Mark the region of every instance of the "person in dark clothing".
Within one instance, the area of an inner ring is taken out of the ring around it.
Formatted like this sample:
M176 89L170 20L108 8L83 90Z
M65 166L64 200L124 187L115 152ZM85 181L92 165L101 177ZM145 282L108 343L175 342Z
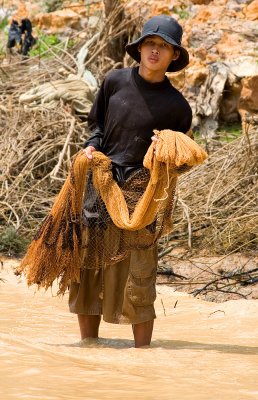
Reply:
M21 20L21 25L19 25L17 21L13 20L9 29L7 47L10 50L16 46L17 44L18 46L18 50L23 56L27 56L29 51L34 44L36 43L36 39L33 37L32 32L32 26L31 21L27 18Z
M21 52L23 56L27 56L29 51L34 44L36 43L36 39L33 37L32 32L32 26L31 21L27 18L21 20L21 34L24 35Z
M190 130L192 118L191 108L181 93L171 85L165 73L178 71L186 67L189 62L188 52L181 46L182 28L175 19L164 15L152 17L145 25L140 38L126 46L126 50L131 57L139 63L137 67L114 70L107 75L102 84L88 118L88 126L92 134L85 144L85 155L92 160L94 151L101 151L111 159L114 178L120 185L126 182L135 170L143 167L143 158L150 144L158 139L153 134L153 130L169 129L186 133ZM133 251L127 259L97 271L87 270L83 271L80 283L71 283L69 301L70 312L77 313L82 340L90 337L97 338L101 316L107 322L132 324L136 348L150 344L152 335L154 318L156 317L153 304L155 299L155 279L157 267L157 246L153 248Z
M17 45L21 47L22 41L22 35L20 27L17 21L15 20L13 20L10 26L8 37L7 47L9 50Z

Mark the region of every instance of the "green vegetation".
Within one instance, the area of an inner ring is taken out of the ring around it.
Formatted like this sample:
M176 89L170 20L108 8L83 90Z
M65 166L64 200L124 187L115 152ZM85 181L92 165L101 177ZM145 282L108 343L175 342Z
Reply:
M179 7L174 7L172 11L178 15L180 19L186 19L190 17L190 15L187 9L182 7L183 8Z
M8 24L8 18L6 15L0 22L0 30L4 30Z
M18 255L24 252L26 248L29 243L29 239L23 237L12 227L7 227L0 235L0 252L2 252L12 256L17 255Z
M48 0L46 1L45 2L45 7L47 13L52 12L63 8L63 0Z
M242 129L241 122L233 122L235 123L225 124L221 124L219 128L218 134L219 134L221 140L229 142L239 137L242 133Z
M55 54L61 54L66 42L61 40L57 35L53 34L46 34L39 30L38 30L35 35L37 39L36 43L32 48L29 53L30 58L31 57L36 56L41 56L46 58L51 57L51 53L47 51L50 48L54 48ZM75 40L73 39L69 39L68 44L68 49L73 47L75 44Z
M224 123L220 125L218 130L217 131L217 140L223 144L231 142L236 139L240 136L242 135L242 129L241 122L235 122L228 124ZM205 144L207 140L203 137L201 137L201 135L199 131L194 131L194 137L197 143L201 144Z
M34 56L40 55L48 50L48 48L56 45L60 43L60 39L55 35L54 34L50 35L47 35L40 31L38 31L36 36L38 37L36 44L33 46L29 53L29 56L33 57ZM45 56L49 56L47 55L45 54Z
M0 57L5 57L6 51L5 42L7 39L8 34L7 31L6 27L7 27L9 23L8 21L8 17L6 16L1 20L0 21Z

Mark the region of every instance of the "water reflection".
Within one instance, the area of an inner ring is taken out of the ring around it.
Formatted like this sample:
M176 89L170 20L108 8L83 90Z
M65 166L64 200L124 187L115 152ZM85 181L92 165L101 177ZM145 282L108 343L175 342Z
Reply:
M145 346L144 349L157 349L157 348L169 350L179 350L183 349L194 350L202 350L215 351L225 353L258 355L258 347L248 346L233 345L227 344L205 343L187 341L173 340L160 340L153 340L150 346ZM56 344L50 343L41 343L48 346L61 347L95 348L125 349L134 348L134 340L123 340L118 338L114 339L102 338L97 339L86 339L73 343L69 344L65 343Z

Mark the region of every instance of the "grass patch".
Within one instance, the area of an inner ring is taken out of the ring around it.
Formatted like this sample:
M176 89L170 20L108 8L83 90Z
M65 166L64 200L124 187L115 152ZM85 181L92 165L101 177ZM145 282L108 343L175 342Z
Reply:
M37 35L38 38L36 43L33 47L29 52L29 56L31 56L31 57L40 55L48 50L49 47L55 46L61 42L59 38L55 35L47 35L40 31L39 32L38 30ZM50 55L47 53L43 56L47 57Z
M41 56L45 58L49 58L53 55L47 50L52 47L56 55L62 54L62 50L65 46L66 41L61 40L59 37L54 34L46 34L41 31L37 31L35 37L36 35L37 39L36 43L33 47L29 52L29 56L31 57L36 56ZM69 39L67 46L68 49L73 47L76 43L76 39Z
M242 129L241 122L233 122L235 123L227 124L223 124L219 127L218 134L220 138L220 140L227 142L230 142L236 139L240 136L242 135Z
M46 1L45 2L45 8L47 13L55 11L63 8L63 0L48 0Z
M9 22L8 23L8 18L6 15L0 22L0 30L4 30L8 24Z
M178 7L174 7L173 10L174 13L178 15L180 19L187 19L191 16L190 15L189 11L185 8Z
M242 135L242 129L241 122L233 122L235 123L226 124L222 124L220 125L218 130L217 131L217 141L222 143L223 144L229 143L233 141ZM201 136L200 132L197 130L198 131L194 131L194 137L197 143L205 145L206 143L206 138L202 137Z
M8 227L1 233L0 234L0 252L7 254L10 256L17 256L25 252L26 248L30 241L28 238L25 238L20 235L13 227Z

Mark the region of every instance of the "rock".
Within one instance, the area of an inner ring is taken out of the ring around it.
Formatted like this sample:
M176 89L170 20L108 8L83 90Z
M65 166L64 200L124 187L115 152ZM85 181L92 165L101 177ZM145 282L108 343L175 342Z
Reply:
M245 78L242 79L242 89L239 101L239 109L242 109L247 111L251 113L258 113L258 74L256 75L251 77Z
M222 7L212 5L208 7L200 7L200 10L195 17L194 20L195 23L210 23L213 21L218 21L220 18L223 12L224 11Z
M203 4L208 4L213 0L191 0L191 3L196 4L202 5Z
M235 1L239 4L249 4L254 0L237 0Z
M258 0L253 0L249 5L248 4L244 10L245 17L250 20L257 20L258 18Z
M206 22L211 18L211 14L212 15L210 11L206 9L202 9L198 14L195 19L197 20L195 21L202 22Z
M172 73L167 73L167 76L171 83L176 89L181 90L182 90L183 87L185 83L186 78L185 73L185 71L178 71L180 72Z
M213 1L214 5L221 6L223 6L227 4L228 2L228 0L215 0Z
M227 15L232 17L236 17L241 15L242 17L242 13L243 5L238 3L234 0L231 0L227 2L226 7L226 11Z
M198 86L202 85L207 77L208 73L208 70L204 63L199 62L195 62L187 68L186 73L186 77L188 85L193 86Z
M209 68L208 75L204 83L201 87L199 94L196 100L196 114L200 119L200 132L201 136L209 139L216 138L216 132L218 128L218 116L221 102L223 95L225 85L229 74L229 70L227 66L220 62L217 62L210 65Z
M208 70L205 65L197 60L191 62L189 66L185 70L174 73L167 73L167 75L169 79L173 86L177 88L178 90L183 91L186 85L187 85L188 88L194 88L191 90L196 91L196 87L200 87L204 82L208 74Z
M0 20L3 20L8 14L8 9L2 8L0 8Z
M189 47L194 48L200 48L201 46L205 49L210 51L208 52L216 51L216 44L220 41L222 34L223 33L219 30L214 31L214 29L212 28L202 27L197 23L192 26L191 34L190 32L188 41L189 43Z
M242 86L240 81L235 81L231 86L227 80L225 87L224 88L223 95L220 106L220 112L219 119L226 122L230 123L239 121L239 117L238 106Z
M225 59L229 58L233 55L239 55L240 51L240 49L244 50L243 48L243 44L244 40L242 36L237 33L231 32L223 32L222 36L218 43L217 42L216 48L221 57Z
M16 12L12 15L11 19L17 20L19 22L24 18L29 18L30 16L29 10L28 9L24 1L20 1L18 4L18 6Z
M206 60L206 59L208 55L207 49L202 45L198 48L194 49L194 56L198 59L202 60L202 61Z
M225 64L229 67L231 72L238 77L241 78L253 76L258 74L258 65L255 57L249 56L240 56L242 57L233 58L235 59L225 61Z
M72 3L63 8L66 12L66 10L70 10L83 17L89 16L88 15L88 8L83 5L80 3Z
M73 11L68 9L64 9L49 13L44 13L39 14L33 19L33 23L37 25L39 28L54 31L63 31L69 28L76 29L80 29L80 17L77 13Z
M251 77L242 79L242 90L240 96L238 108L239 113L241 117L242 123L242 129L244 133L250 133L253 129L256 133L258 129L258 75Z
M10 20L14 19L18 21L20 23L22 18L27 18L31 19L39 13L40 13L41 7L40 3L29 1L22 1L14 2L14 1L10 4L9 5L7 1L7 7L9 10L8 15L11 15Z
M88 24L87 26L92 29L95 29L99 23L100 22L100 18L96 16L90 16L88 20Z

